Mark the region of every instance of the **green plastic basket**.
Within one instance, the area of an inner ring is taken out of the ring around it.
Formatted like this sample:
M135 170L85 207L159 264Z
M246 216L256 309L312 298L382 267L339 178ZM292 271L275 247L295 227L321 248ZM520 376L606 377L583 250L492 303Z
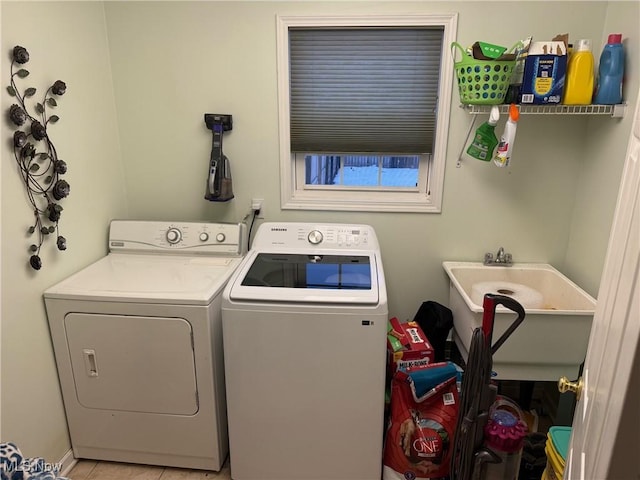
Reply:
M454 62L456 56L455 47L462 53L462 59L455 63L455 69L461 103L466 104L491 105L503 103L509 86L512 73L516 63L515 59L510 61L484 60L478 60L467 54L460 44L454 41L451 45ZM514 51L522 43L518 41L508 52Z

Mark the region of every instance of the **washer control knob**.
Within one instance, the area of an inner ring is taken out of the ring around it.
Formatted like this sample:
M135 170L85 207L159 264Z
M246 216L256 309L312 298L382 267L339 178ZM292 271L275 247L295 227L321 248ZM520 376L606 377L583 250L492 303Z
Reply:
M321 243L323 240L323 233L317 230L312 230L308 235L308 241L312 244L316 245Z
M200 241L205 242L209 239L209 234L206 232L201 232L199 236Z
M216 236L216 241L220 243L224 242L226 238L225 234L223 233L218 233Z
M169 244L176 244L180 242L182 238L182 233L178 228L172 227L167 230L166 234L166 238Z

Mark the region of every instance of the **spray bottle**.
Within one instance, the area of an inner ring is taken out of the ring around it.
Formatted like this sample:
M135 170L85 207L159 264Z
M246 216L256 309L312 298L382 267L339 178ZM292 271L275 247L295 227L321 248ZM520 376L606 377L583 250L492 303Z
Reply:
M513 151L513 147L519 116L519 109L515 104L511 104L509 110L509 117L505 125L504 131L499 142L496 154L494 157L494 164L500 167L504 167L508 166Z
M494 105L491 109L488 121L483 123L476 131L472 142L467 150L467 154L477 159L489 162L493 157L494 150L498 144L498 140L495 133L495 127L499 119L500 114L498 106Z

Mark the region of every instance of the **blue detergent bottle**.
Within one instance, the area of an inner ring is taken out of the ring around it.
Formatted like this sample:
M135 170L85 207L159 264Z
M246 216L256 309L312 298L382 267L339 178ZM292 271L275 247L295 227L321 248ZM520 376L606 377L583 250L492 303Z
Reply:
M624 70L624 54L621 34L610 34L607 42L600 57L598 76L598 83L594 101L595 104L606 105L622 104L622 85Z

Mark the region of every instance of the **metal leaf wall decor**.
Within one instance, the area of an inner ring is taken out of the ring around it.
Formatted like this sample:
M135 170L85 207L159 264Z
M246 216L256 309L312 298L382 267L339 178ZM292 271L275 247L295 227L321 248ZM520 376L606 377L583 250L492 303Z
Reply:
M40 252L43 243L49 238L56 237L57 248L62 251L67 249L66 239L59 233L59 223L63 209L59 202L69 195L70 187L67 181L59 178L67 172L67 163L59 158L48 131L49 126L58 122L59 117L49 112L59 104L56 98L65 94L66 83L58 79L45 92L41 102L35 102L31 99L38 91L33 87L26 87L21 92L15 80L25 80L31 73L23 67L29 60L29 53L24 47L15 46L11 53L11 80L6 92L17 101L8 110L9 123L16 129L13 135L14 154L34 215L33 223L27 230L32 240L29 247L29 265L37 271L42 267ZM29 113L30 109L34 111L33 115Z

